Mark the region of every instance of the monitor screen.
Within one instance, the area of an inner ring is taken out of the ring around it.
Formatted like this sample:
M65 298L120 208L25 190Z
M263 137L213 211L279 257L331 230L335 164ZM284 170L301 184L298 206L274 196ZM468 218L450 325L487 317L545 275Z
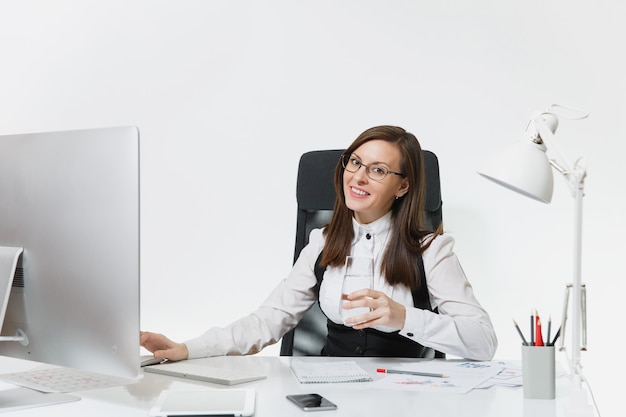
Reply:
M109 128L0 136L0 247L23 248L7 301L1 336L25 335L24 341L0 341L0 355L9 356L132 379L140 378L139 313L140 248L139 243L139 133L136 127L114 127Z

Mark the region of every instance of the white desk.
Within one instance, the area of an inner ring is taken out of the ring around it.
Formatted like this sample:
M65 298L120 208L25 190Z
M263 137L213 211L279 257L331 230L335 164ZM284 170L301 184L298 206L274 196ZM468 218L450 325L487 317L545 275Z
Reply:
M267 379L230 387L146 373L142 380L131 385L77 392L81 401L12 412L6 415L35 417L39 416L74 415L117 417L147 416L149 410L161 391L165 389L182 389L201 386L224 389L243 387L255 387L257 392L255 417L310 416L285 399L286 394L317 392L338 405L338 410L314 412L311 417L334 416L382 417L393 416L403 417L414 415L432 416L499 417L543 417L562 416L569 393L569 378L557 378L556 400L528 400L523 398L522 388L493 387L481 390L474 390L467 394L436 394L406 391L375 389L367 383L339 384L300 384L293 375L289 365L291 357L247 356L243 357L225 357L200 359L212 365L234 368L251 368L263 371L268 375ZM395 364L406 362L406 359L372 358L349 358L355 360L375 378L383 377L376 373L376 368L391 367ZM2 373L21 371L31 369L33 363L0 357L0 368ZM332 361L347 360L347 358L299 358L300 359L318 361L323 360Z

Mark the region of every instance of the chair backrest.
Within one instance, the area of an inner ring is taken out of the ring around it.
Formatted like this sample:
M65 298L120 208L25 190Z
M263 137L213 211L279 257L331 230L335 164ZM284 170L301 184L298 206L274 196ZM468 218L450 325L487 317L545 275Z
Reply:
M298 209L297 216L294 262L308 242L308 238L312 229L322 227L330 221L335 201L335 193L333 180L334 170L343 150L324 150L308 152L302 155L299 163L296 192ZM326 339L327 332L325 315L321 311L317 302L310 308L296 327L282 337L280 356L319 356ZM441 197L438 159L434 153L423 150L426 184L425 218L427 223L425 227L435 231L442 221L442 201ZM436 352L432 351L433 357Z

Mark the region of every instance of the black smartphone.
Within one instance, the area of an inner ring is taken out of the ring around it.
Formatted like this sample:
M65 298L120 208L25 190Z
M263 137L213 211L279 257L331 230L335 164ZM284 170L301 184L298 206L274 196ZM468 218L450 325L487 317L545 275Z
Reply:
M285 397L294 403L304 411L312 411L333 410L337 409L337 405L318 394L312 393L310 394L302 394L288 395Z

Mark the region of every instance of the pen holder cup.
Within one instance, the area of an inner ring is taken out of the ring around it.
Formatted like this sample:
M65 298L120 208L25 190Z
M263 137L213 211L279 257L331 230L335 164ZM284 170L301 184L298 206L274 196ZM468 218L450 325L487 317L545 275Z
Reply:
M555 346L522 346L522 373L524 398L533 399L555 399Z

